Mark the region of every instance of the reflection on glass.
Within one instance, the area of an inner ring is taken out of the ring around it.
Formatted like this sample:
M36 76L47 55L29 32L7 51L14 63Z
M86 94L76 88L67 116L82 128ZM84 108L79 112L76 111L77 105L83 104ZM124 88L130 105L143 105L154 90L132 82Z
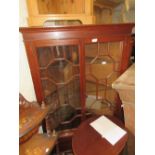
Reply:
M62 26L63 24L63 26L67 25L65 26L72 25L80 25L83 23L79 20L55 20L51 19L53 20L48 20L44 22L43 26L46 27L58 26Z

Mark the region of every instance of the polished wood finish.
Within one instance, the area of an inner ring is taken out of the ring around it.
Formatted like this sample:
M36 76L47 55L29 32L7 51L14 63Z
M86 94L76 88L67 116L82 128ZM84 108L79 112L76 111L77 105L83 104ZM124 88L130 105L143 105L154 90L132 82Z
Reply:
M114 146L110 144L107 140L101 137L89 124L93 121L99 117L93 117L83 122L78 128L73 137L72 143L73 151L75 155L117 155L121 152L125 145L127 141L127 134L120 139ZM108 117L108 118L119 126L124 129L124 127L122 123L117 119L114 117Z
M20 155L33 155L35 154L40 155L44 155L49 154L49 153L53 148L55 145L57 139L57 135L54 131L53 134L52 134L48 132L48 134L38 134L38 130L39 126L44 118L46 117L50 109L50 106L45 106L43 102L41 108L40 105L35 102L30 102L25 99L22 95L23 94L19 94L19 142L20 140L19 151Z
M53 148L54 148L57 138L57 136L49 136L46 134L37 134L35 135L30 139L24 143L20 145L19 150L19 154L22 155L48 155Z
M50 27L24 27L20 28L20 31L23 33L24 41L28 41L33 40L33 41L38 40L51 39L69 39L73 38L75 39L79 38L82 39L82 38L86 39L91 42L91 39L97 37L98 39L102 37L103 39L104 37L104 41L121 40L127 41L126 40L126 39L130 39L131 42L131 35L132 29L134 26L134 24L130 23L131 24L125 23L127 24L114 24L96 25L90 25L72 26L68 26Z
M20 105L19 110L19 138L20 138L24 136L30 132L30 131L39 126L39 123L40 125L43 119L44 119L48 112L49 112L50 108L49 106L44 108L42 108L37 104L34 103L32 104L29 103L25 105Z

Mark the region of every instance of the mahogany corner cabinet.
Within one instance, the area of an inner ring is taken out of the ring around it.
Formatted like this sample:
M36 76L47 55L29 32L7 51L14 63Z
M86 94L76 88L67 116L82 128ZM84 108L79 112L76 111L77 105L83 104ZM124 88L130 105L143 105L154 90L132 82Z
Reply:
M128 68L131 54L133 41L131 35L134 24L128 24L90 25L71 26L49 27L25 27L20 28L20 32L22 33L32 77L37 100L40 104L43 102L48 105L51 104L53 108L51 110L46 121L47 127L56 130L59 134L60 142L62 137L71 136L74 132L74 131L83 119L89 117L92 113L104 114L104 109L110 109L114 115L120 116L121 110L121 103L117 92L112 88L112 84L118 77L121 74ZM65 131L70 131L69 134L65 134ZM62 150L66 146L61 146Z

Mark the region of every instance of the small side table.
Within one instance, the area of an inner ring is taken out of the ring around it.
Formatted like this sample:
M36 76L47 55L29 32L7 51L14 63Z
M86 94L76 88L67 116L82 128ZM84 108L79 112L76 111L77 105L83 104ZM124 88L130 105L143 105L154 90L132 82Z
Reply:
M54 147L56 143L57 139L57 134L40 134L36 132L38 132L38 128L42 121L48 114L49 110L50 110L51 106L44 106L44 103L42 107L41 107L36 103L28 102L20 93L20 99L19 97L20 102L19 107L19 139L20 143L19 148L19 154L22 155L46 155L50 153Z
M100 134L92 128L89 124L93 121L99 117L91 117L82 123L78 128L73 137L72 142L72 146L74 154L75 155L118 155L123 149L127 141L128 136L127 135L127 134L120 139L115 145L110 144L106 139L102 138ZM124 126L119 120L112 116L109 117L109 119L119 126L124 129Z

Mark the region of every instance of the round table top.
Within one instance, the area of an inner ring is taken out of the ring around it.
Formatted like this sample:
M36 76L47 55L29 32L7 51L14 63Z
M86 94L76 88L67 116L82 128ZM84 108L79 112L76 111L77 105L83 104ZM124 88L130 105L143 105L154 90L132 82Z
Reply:
M72 142L73 151L75 155L118 155L123 149L127 141L128 136L127 135L127 134L122 137L115 145L110 144L106 139L102 138L100 134L92 128L89 124L93 121L99 117L91 117L83 122L78 128L73 137ZM112 116L110 117L108 116L109 119L113 122L119 126L124 129L124 125L119 120Z

